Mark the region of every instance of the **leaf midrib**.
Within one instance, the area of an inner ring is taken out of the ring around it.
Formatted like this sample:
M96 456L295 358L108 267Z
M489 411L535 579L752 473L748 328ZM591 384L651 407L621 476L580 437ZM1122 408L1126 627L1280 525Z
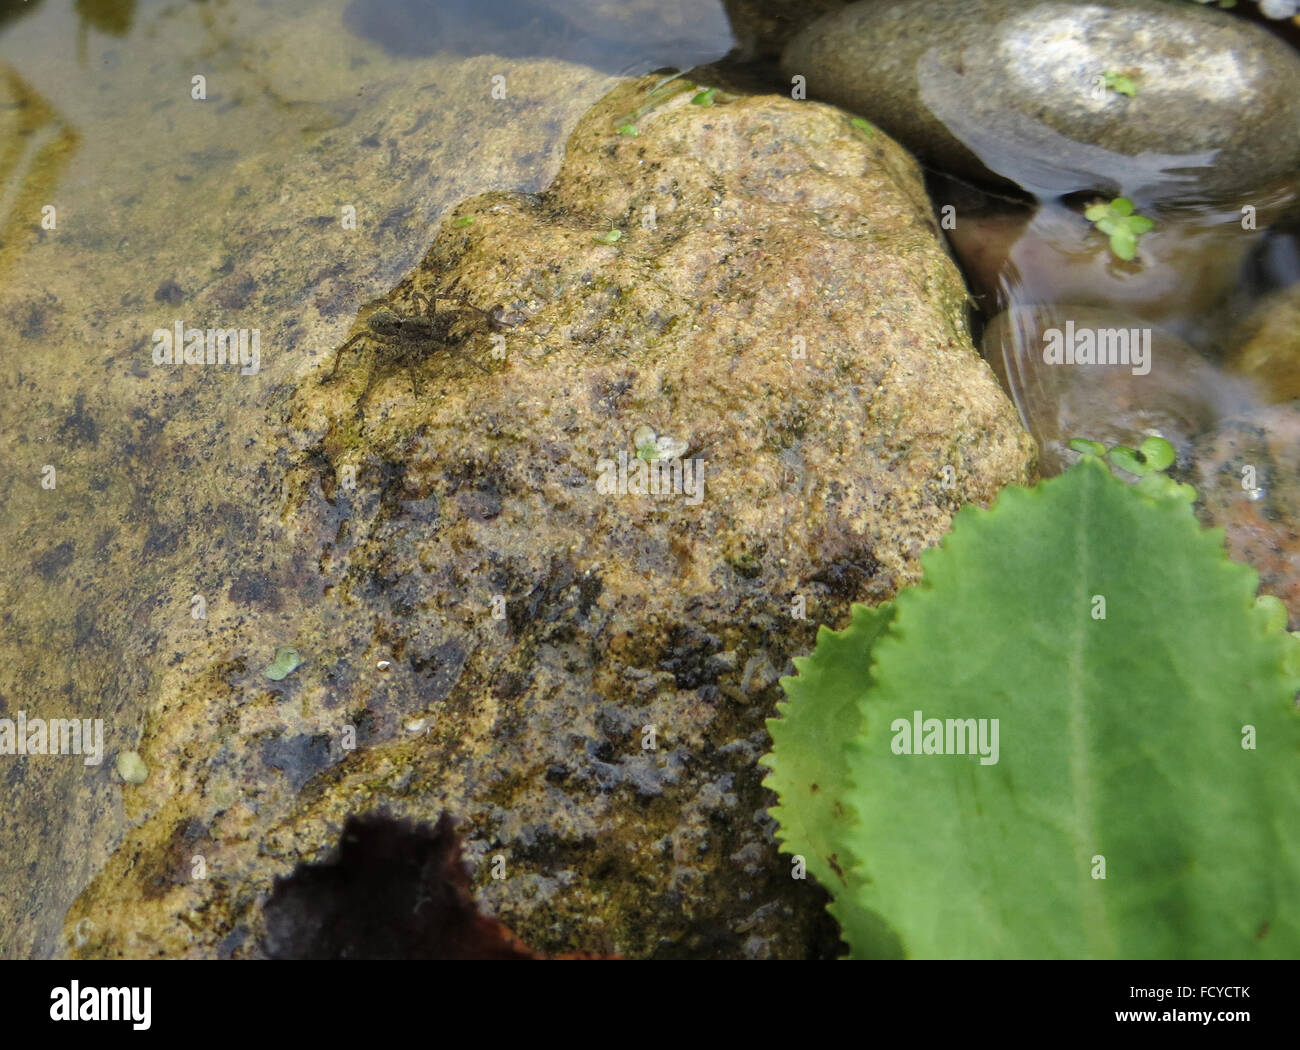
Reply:
M1115 945L1103 890L1104 881L1092 877L1091 857L1099 852L1096 824L1096 806L1092 789L1092 772L1089 757L1089 729L1086 688L1086 653L1089 632L1093 629L1091 594L1096 593L1089 585L1090 556L1089 543L1097 531L1092 521L1093 487L1090 480L1082 486L1081 511L1076 517L1075 546L1077 552L1075 577L1076 587L1073 621L1076 626L1068 648L1067 668L1068 708L1068 733L1070 756L1070 782L1074 803L1073 833L1075 846L1073 862L1080 873L1081 918L1085 926L1085 935L1091 947L1090 958L1115 958Z

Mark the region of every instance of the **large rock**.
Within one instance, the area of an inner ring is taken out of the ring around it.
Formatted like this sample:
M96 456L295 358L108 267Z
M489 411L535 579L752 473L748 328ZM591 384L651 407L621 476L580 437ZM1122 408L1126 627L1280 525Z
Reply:
M358 302L388 290L423 257L437 222L453 204L489 189L538 191L552 182L576 121L618 81L590 69L551 61L510 60L508 96L494 99L488 89L503 63L493 55L398 62L340 30L338 6L283 0L224 18L209 5L183 5L122 38L89 34L83 63L73 47L9 47L0 88L0 155L7 174L0 212L0 390L0 460L17 465L4 481L0 552L0 716L103 718L105 757L100 764L0 755L0 958L50 957L64 950L63 920L68 908L128 833L142 789L121 785L113 756L142 747L155 776L163 776L141 732L166 719L172 696L217 659L267 662L304 603L318 598L313 560L280 537L283 438L266 406L315 370L353 322ZM254 376L229 367L155 366L150 334L179 320L199 327L259 330L261 367ZM58 205L58 230L41 230L33 218L46 202ZM189 99L190 77L208 73L208 102ZM57 486L42 488L44 466L57 467ZM195 596L206 601L206 619L193 618ZM40 41L56 30L27 24ZM85 90L62 90L86 75Z
M1101 0L1083 5L1055 0L900 0L891 4L865 0L814 22L790 41L781 61L786 75L805 75L810 94L865 115L938 167L961 174L1017 184L1042 197L1098 188L1135 197L1216 195L1237 196L1292 174L1300 164L1300 55L1263 28L1215 9L1163 0ZM1134 98L1096 85L1106 72L1128 74L1137 84Z
M502 325L467 309L433 341L352 346L340 359L337 380L305 383L285 404L286 505L280 540L300 553L295 566L247 588L306 662L278 684L262 676L271 653L233 649L198 673L177 668L141 741L150 779L131 790L138 826L67 916L76 955L257 956L265 933L261 909L275 877L329 852L347 815L381 807L423 821L446 809L460 819L484 904L539 951L586 949L634 955L832 955L836 938L817 891L775 850L758 761L789 658L811 649L818 623L842 624L850 600L881 601L918 577L918 555L943 536L957 508L1032 477L1034 446L968 338L963 282L941 245L917 167L897 144L828 107L768 97L693 105L688 90L639 115L636 136L615 131L647 103L648 79L619 87L579 124L554 187L539 196L490 194L467 201L447 220L423 264L390 295L388 305L410 315L424 295L454 288ZM607 466L677 455L702 472L703 489L658 496L609 489Z

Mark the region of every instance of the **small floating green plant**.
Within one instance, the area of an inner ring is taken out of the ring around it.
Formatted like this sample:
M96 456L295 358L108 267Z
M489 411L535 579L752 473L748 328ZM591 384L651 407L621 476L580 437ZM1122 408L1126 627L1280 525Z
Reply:
M1122 196L1108 202L1096 202L1085 209L1085 218L1092 222L1100 232L1109 236L1111 250L1121 260L1130 261L1135 257L1138 239L1154 227L1154 220L1134 214L1134 206L1132 201Z
M622 237L622 231L618 229L612 229L595 236L593 239L596 243L607 245L612 245L618 242Z
M851 125L865 137L869 139L875 137L876 131L875 127L867 120L861 117L853 117L850 121Z
M148 768L137 751L125 751L118 754L116 761L116 768L119 775L125 783L136 785L144 783L148 776Z
M765 786L777 792L777 835L798 879L806 869L827 891L853 958L1294 958L1300 951L1300 849L1300 717L1293 702L1300 685L1300 637L1288 634L1286 609L1272 596L1256 597L1258 575L1226 555L1221 531L1202 529L1182 487L1163 473L1174 460L1172 445L1153 436L1134 451L1077 440L1078 463L1034 488L1007 487L990 510L965 506L942 544L923 555L924 581L878 607L856 605L844 631L820 630L813 654L795 659L796 675L781 680L788 698L768 724L773 743ZM1102 456L1141 476L1136 485L1117 478Z
M681 79L682 73L678 72L658 82L651 87L644 103L632 112L621 116L614 122L615 132L620 135L632 137L639 135L638 120L673 97L688 91L694 92L690 101L692 105L704 107L731 100L737 97L720 89Z
M265 677L273 681L281 681L299 667L303 662L297 650L291 647L281 647L276 650L272 661L264 671Z
M1137 95L1137 84L1133 77L1125 73L1114 71L1107 71L1102 74L1103 83L1106 89L1131 98Z
M634 432L633 439L637 457L647 462L653 462L680 458L687 450L688 444L685 440L666 435L658 436L651 427L642 425Z
M1193 486L1179 483L1163 473L1173 465L1176 457L1173 445L1156 434L1146 438L1137 449L1119 444L1108 450L1098 442L1077 438L1068 442L1071 449L1082 454L1107 459L1115 467L1139 478L1137 489L1151 496L1173 498L1188 503L1193 503L1197 495Z

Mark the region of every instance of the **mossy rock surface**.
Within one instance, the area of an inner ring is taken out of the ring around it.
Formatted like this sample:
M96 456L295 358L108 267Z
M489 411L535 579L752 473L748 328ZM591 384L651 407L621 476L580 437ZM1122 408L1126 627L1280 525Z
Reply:
M449 214L424 262L388 296L386 307L412 317L424 296L447 291L479 309L447 314L437 342L393 347L365 340L344 353L333 381L305 380L283 406L287 466L280 540L298 555L273 583L304 663L279 684L262 677L269 653L241 653L193 678L145 732L151 778L138 788L140 823L68 915L68 928L91 916L81 955L249 956L261 953L264 903L275 878L332 850L346 816L379 808L417 820L458 817L483 904L538 950L615 952L629 956L831 956L837 949L821 893L776 852L758 760L790 656L810 651L818 624L841 624L851 601L879 602L918 577L918 554L939 540L962 503L988 503L1004 484L1032 480L1035 447L968 337L963 282L943 248L916 164L896 143L822 104L721 94L703 107L685 90L635 118L637 136L615 132L646 101L652 78L620 85L578 124L556 183L541 195L484 194ZM608 493L598 484L602 461L638 463L634 435L646 426L704 472L702 498ZM192 877L193 856L204 856L206 878Z

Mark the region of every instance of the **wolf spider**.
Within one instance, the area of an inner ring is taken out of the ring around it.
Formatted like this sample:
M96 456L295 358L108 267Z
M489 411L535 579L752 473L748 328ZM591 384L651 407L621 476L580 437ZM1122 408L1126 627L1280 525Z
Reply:
M333 366L323 383L335 381L345 351L364 341L369 341L385 359L383 363L406 368L411 379L413 393L419 398L420 392L416 363L429 353L441 349L451 350L483 372L491 374L480 362L458 351L450 337L453 327L467 314L473 314L494 332L513 327L519 322L505 320L503 304L484 310L471 304L466 293L452 294L450 288L447 293L435 293L430 296L418 291L410 294L417 308L405 313L386 305L374 310L366 319L366 327L349 338L338 348ZM367 384L358 402L363 406L382 375L377 362L371 369ZM437 312L435 304L439 301L455 302L456 306Z

